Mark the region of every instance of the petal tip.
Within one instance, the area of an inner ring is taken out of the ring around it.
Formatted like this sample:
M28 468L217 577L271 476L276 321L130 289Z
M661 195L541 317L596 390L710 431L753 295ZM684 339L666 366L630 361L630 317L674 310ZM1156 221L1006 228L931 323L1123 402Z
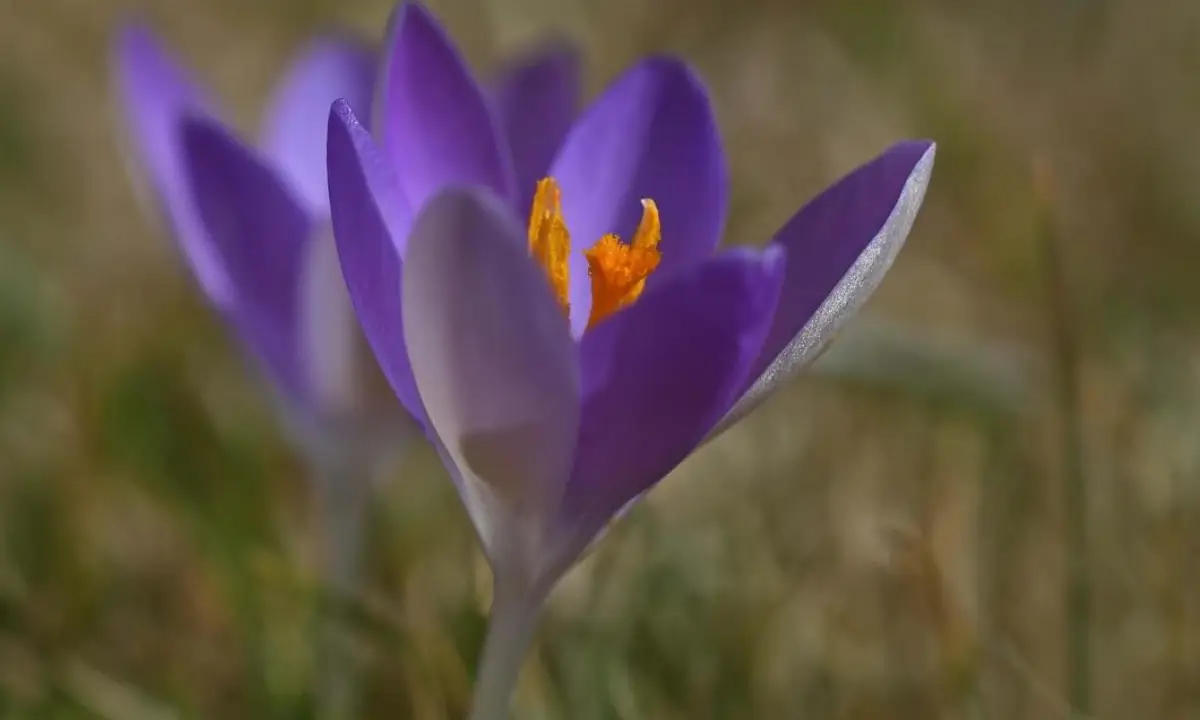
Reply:
M418 214L414 227L421 225L433 218L453 218L464 226L472 226L478 223L484 223L516 221L502 201L486 188L462 185L448 186L431 197Z
M111 42L111 56L114 69L129 82L131 77L143 76L148 72L154 72L153 68L161 66L173 66L177 64L167 53L160 39L141 16L131 14L119 22Z
M781 274L786 266L787 256L787 249L781 244L772 243L762 250L762 263L764 270L768 275Z
M746 281L750 286L753 312L758 313L763 308L769 306L773 309L778 300L778 296L785 278L787 262L787 248L780 244L773 243L759 250L748 251L751 262L746 273Z
M393 9L389 17L385 34L385 52L390 55L406 33L416 33L422 35L432 35L443 41L448 41L448 34L432 12L421 3L414 0L400 0Z
M396 6L389 23L380 71L377 78L371 127L382 148L396 166L401 186L415 205L420 205L441 187L458 183L486 185L503 197L511 197L514 181L511 155L487 101L460 49L435 15L418 2L404 2Z
M510 80L530 75L543 77L550 76L567 79L573 82L577 81L583 70L583 55L578 45L568 37L559 35L544 39L528 48L500 69L497 77Z
M913 159L914 167L923 163L932 165L937 149L937 143L930 139L915 139L898 142L884 154L899 154Z
M140 134L154 134L161 130L161 121L186 109L210 111L211 105L209 96L195 81L189 70L140 16L131 15L119 23L112 37L109 53L110 70L125 112L131 114Z
M936 156L938 148L937 142L931 140L927 140L922 143L924 143L926 148L925 152L923 156L923 160L932 166Z
M909 141L915 153L919 153L910 173L905 189L895 211L906 204L904 198L908 193L913 193L913 197L909 200L909 204L913 206L911 211L913 216L923 202L925 190L930 182L937 151L937 143L931 140Z
M924 140L916 141L916 145L923 148L922 160L928 159L928 162L932 162L936 154L938 147L936 142L932 140L926 139Z
M144 18L138 14L129 13L119 19L116 25L116 30L113 35L113 45L122 53L140 50L148 46L157 45L157 38Z
M646 57L630 72L631 78L636 78L636 82L643 83L661 93L671 93L680 92L697 98L707 106L709 105L710 92L706 83L697 69L684 59L673 55L660 54Z
M691 84L700 84L700 77L686 60L677 56L666 54L654 54L644 58L641 63L644 72L656 74L654 75L667 81L680 82Z
M561 63L573 71L577 71L582 67L583 57L580 48L572 39L561 35L555 35L543 41L541 49L540 56L543 60L548 59Z
M326 162L327 181L332 184L338 159L343 153L350 152L346 149L357 150L358 143L356 139L367 132L358 119L348 101L342 98L338 98L331 103L328 118L328 136L326 146Z
M348 129L356 127L361 127L361 125L348 101L343 98L338 98L333 101L330 108L330 119L331 125L336 122L342 125Z

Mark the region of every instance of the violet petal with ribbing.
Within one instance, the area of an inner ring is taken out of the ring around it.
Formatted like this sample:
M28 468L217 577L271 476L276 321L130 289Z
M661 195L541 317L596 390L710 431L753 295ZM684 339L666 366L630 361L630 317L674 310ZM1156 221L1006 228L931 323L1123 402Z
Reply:
M561 186L564 217L573 239L571 262L572 327L578 336L587 324L591 303L585 250L606 233L616 233L626 240L631 239L642 213L641 199L650 198L656 202L662 216L661 267L649 280L650 287L670 276L672 272L711 256L723 232L728 199L728 170L706 91L692 70L678 60L653 58L643 61L620 77L590 106L569 133L550 171Z
M492 92L498 123L512 153L515 182L516 207L519 217L530 211L537 182L548 174L552 162L578 113L582 95L580 57L574 49L564 46L555 46L542 49L524 58L500 76Z
M246 342L261 356L278 382L294 396L305 397L308 388L298 353L299 280L313 225L308 214L268 166L216 124L203 118L189 118L183 122L182 136L186 170L191 181L199 214L235 290L231 317Z
M149 30L140 24L134 23L121 28L115 44L115 75L123 96L125 112L132 127L131 137L184 254L206 295L221 308L228 309L232 296L232 289L206 236L187 184L177 126L184 114L209 112L210 103L176 59L167 53Z
M340 101L335 103L328 117L327 167L333 229L342 271L358 320L384 374L406 410L424 427L425 417L405 348L401 308L402 256L411 223L411 215L389 163L357 120L349 105Z
M579 445L560 520L581 545L572 549L577 554L623 505L664 477L691 452L734 401L770 327L787 263L783 249L775 246L764 251L736 250L713 257L647 291L637 303L591 329L580 342L584 402Z
M495 125L487 100L449 36L425 8L414 1L398 3L390 20L375 98L372 129L395 170L401 190L415 212L434 194L448 185L476 185L488 188L505 198L512 198L511 159Z
M262 140L264 152L277 163L295 192L306 201L314 214L327 215L329 206L326 165L326 136L330 106L337 99L345 99L360 117L368 117L375 76L376 55L362 44L351 39L328 37L313 41L294 58L288 72L277 88L266 116Z
M579 411L579 385L576 347L542 270L529 257L524 230L503 201L480 189L450 189L434 197L416 217L405 260L403 298L404 330L410 361L430 423L470 487L486 493L482 501L521 515L537 514L556 501L573 458ZM479 528L487 543L498 539L488 528Z
M936 146L927 140L898 143L847 176L809 203L780 230L773 241L789 249L789 265L776 319L742 398L714 430L713 437L758 405L775 387L814 359L836 331L875 291L911 230L930 179Z

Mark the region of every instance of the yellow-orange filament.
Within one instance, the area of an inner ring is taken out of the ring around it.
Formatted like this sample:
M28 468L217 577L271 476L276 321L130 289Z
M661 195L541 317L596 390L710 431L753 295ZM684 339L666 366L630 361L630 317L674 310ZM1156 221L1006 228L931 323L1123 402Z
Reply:
M658 267L661 257L658 247L661 239L661 222L658 209L653 200L642 200L643 215L631 243L624 243L614 234L605 235L585 253L591 285L592 303L588 327L635 302L644 290L647 277ZM561 191L554 178L545 178L538 182L531 212L528 232L530 253L543 269L560 306L568 316L570 311L568 288L569 274L570 236L561 212Z

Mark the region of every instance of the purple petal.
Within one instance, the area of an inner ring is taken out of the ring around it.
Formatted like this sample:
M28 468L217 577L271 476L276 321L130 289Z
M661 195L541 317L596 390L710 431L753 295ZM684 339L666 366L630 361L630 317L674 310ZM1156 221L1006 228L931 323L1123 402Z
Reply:
M515 191L518 216L530 212L537 181L548 175L553 160L577 115L582 96L580 58L576 50L568 47L551 47L525 58L499 78L493 94L498 121L512 153L516 184Z
M369 423L376 429L397 412L398 403L360 329L343 275L331 225L322 219L308 246L299 289L298 353L304 360L304 372L308 382L310 401L327 419ZM405 429L416 429L405 422Z
M819 195L790 220L773 240L787 248L790 260L776 318L741 399L712 433L714 437L756 407L776 386L813 360L840 326L867 300L881 281L911 230L931 175L936 147L931 141L915 141L896 144Z
M330 37L314 41L295 58L288 73L280 84L267 115L263 136L264 152L278 164L295 191L306 201L314 214L327 215L329 202L326 165L326 136L330 106L337 98L345 99L360 117L368 117L374 81L376 59L373 52L356 41Z
M488 103L450 38L426 9L418 3L409 1L398 4L391 18L375 107L376 117L373 128L396 172L401 190L416 211L433 195L448 185L479 185L505 198L511 198L512 175L511 160L491 116Z
M606 233L616 233L626 240L630 240L641 216L643 198L655 199L662 216L661 267L649 283L661 282L674 271L711 256L719 241L725 221L728 191L728 171L706 91L694 73L683 63L662 57L644 61L623 75L589 108L568 135L550 173L561 185L564 218L572 235L571 278L572 326L578 336L586 326L591 304L585 250Z
M479 190L450 189L435 197L419 215L411 235L404 268L403 309L406 341L413 370L431 424L465 481L467 507L486 506L501 510L490 514L491 525L478 528L492 554L511 528L494 524L504 517L537 517L539 512L555 504L571 466L578 424L579 386L576 347L543 273L528 256L523 229L500 199Z
M562 561L569 563L622 507L664 477L693 450L737 396L753 360L757 357L776 308L786 264L783 249L775 247L763 252L739 250L713 257L645 294L639 302L590 330L582 339L581 358L585 400L575 465L564 499L561 519L573 542Z
M347 103L336 102L328 118L328 178L334 234L343 275L356 315L382 371L405 408L424 426L425 417L405 347L401 308L402 256L411 221L410 212L389 165Z
M207 114L211 104L177 61L165 51L150 31L139 23L123 26L116 39L114 53L115 74L137 153L181 247L204 292L220 307L227 309L232 300L232 288L207 238L193 201L185 173L178 125L186 114Z
M208 119L189 118L183 122L182 142L187 172L194 190L197 209L228 276L235 295L231 317L248 344L259 354L284 390L297 395L308 394L297 335L300 283L313 226L311 218L274 173L247 148Z

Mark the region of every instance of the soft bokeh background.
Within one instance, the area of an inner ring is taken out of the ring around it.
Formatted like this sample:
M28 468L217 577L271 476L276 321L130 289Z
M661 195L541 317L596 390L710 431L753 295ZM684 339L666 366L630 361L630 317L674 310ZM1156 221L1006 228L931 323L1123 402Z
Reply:
M482 73L508 53L557 36L581 44L591 93L644 52L669 50L693 61L709 81L731 158L735 191L730 241L760 243L805 199L897 138L930 136L941 143L932 186L910 241L881 290L814 370L671 476L559 588L524 671L516 718L1071 718L1113 718L1200 718L1200 141L1200 6L1187 0L605 0L430 0ZM0 718L311 718L314 626L322 610L316 518L301 468L278 431L260 386L186 274L160 225L134 201L107 67L109 35L124 12L141 12L223 100L243 129L252 130L273 79L310 31L335 22L378 38L390 6L383 0L7 0L0 9ZM456 497L431 454L422 447L372 506L367 585L347 610L349 639L364 672L362 718L461 718L484 625L489 580Z

